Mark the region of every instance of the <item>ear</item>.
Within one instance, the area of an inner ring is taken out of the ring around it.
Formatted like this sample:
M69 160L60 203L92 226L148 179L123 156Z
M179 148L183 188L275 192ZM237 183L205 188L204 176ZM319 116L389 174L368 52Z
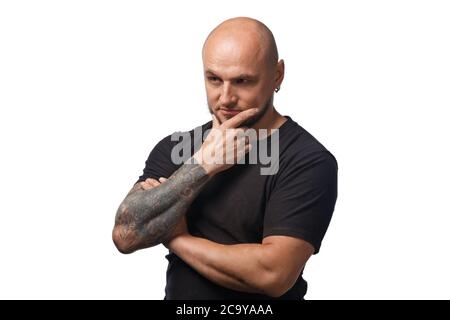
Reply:
M282 83L284 78L284 74L285 68L284 61L282 58L277 64L275 74L275 87L274 89L281 86Z

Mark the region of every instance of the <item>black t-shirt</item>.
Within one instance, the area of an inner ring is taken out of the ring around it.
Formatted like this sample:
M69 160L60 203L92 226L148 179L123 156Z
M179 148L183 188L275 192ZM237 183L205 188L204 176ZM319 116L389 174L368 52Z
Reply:
M261 175L260 167L266 167L266 163L248 164L248 156L245 164L238 164L214 176L205 186L189 208L186 215L189 233L222 244L261 243L264 237L272 235L290 236L302 239L313 245L317 254L330 221L337 196L337 163L333 155L310 134L290 118L286 116L287 120L279 129L279 169L275 175ZM166 299L273 299L267 296L236 291L221 287L205 278L185 263L171 251L166 257L168 261L166 292ZM142 181L148 178L168 177L182 165L171 162L172 149L179 141L171 141L170 135L159 142L149 155L143 174L138 181ZM302 299L307 289L307 284L301 275L294 286L279 299ZM211 127L212 123L208 122L201 127L203 132ZM266 149L270 151L271 137L268 137ZM194 142L194 129L188 133Z

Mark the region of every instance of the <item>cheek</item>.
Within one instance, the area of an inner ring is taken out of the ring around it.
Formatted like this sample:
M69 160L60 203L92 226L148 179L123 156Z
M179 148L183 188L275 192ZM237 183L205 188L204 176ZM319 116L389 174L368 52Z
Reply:
M218 90L210 89L211 88L206 88L206 92L208 104L213 104L217 103L218 99L219 99L220 95L218 92Z
M241 107L245 107L247 109L256 107L260 107L261 104L264 99L263 100L263 95L260 93L248 93L241 95L239 98L239 104Z
M268 88L265 88L263 84L250 88L247 89L249 90L242 90L239 94L239 99L242 103L243 104L251 106L251 107L258 106L266 100L267 92Z

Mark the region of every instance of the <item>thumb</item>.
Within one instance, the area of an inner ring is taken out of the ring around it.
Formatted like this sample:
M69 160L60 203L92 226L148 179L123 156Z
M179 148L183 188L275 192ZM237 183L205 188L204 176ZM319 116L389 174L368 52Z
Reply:
M212 128L216 129L219 128L220 124L218 119L217 118L213 113L212 115Z
M163 177L160 177L159 180L162 184L163 183L167 181L167 179Z

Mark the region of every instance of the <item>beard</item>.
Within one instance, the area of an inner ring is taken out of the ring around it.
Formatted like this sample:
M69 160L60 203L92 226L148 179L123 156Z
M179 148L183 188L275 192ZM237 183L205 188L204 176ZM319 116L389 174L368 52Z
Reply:
M273 102L274 95L272 94L270 98L267 100L265 104L258 108L258 113L254 116L252 118L248 119L241 124L241 128L243 126L247 127L251 127L259 121L267 112L270 106L272 106ZM208 104L208 107L210 114L214 114L213 108Z

